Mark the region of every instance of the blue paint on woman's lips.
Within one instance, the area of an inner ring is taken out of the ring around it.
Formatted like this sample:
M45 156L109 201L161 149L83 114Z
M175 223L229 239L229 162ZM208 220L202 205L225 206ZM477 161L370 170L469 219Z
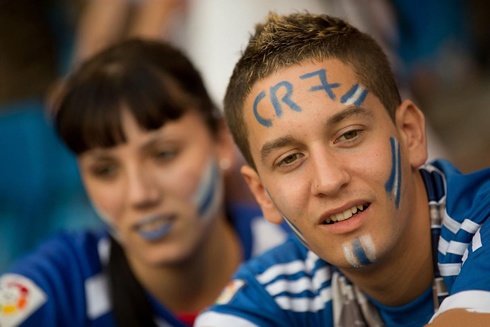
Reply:
M138 232L140 236L148 241L158 241L164 238L172 229L174 224L174 220L168 220L166 223L157 228L153 229L142 229L140 223L140 227L137 227Z

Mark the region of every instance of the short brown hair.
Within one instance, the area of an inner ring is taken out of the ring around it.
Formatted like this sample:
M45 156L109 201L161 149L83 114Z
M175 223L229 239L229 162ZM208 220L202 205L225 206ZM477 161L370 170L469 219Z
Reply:
M362 84L370 91L379 98L393 120L401 100L396 83L387 58L380 46L371 37L340 19L326 15L317 15L306 13L298 13L285 16L279 16L274 13L270 13L265 24L257 24L247 46L240 59L236 65L229 83L224 100L225 116L235 141L250 165L255 167L251 154L248 141L248 133L243 117L243 108L245 100L256 82L267 77L283 68L295 65L309 59L320 61L335 58L349 66L356 74Z

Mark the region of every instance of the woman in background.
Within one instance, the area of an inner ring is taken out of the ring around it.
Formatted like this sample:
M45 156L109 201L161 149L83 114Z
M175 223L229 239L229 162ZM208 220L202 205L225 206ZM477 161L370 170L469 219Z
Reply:
M284 240L285 230L264 224L257 208L237 205L226 206L223 178L235 155L233 145L219 112L212 103L196 70L180 52L163 43L137 40L130 40L102 52L79 67L66 83L57 106L55 124L60 136L77 157L83 182L93 205L107 225L107 231L64 234L43 244L37 251L21 260L0 278L0 326L184 326L191 325L197 313L214 302L242 261ZM243 285L228 285L228 295Z

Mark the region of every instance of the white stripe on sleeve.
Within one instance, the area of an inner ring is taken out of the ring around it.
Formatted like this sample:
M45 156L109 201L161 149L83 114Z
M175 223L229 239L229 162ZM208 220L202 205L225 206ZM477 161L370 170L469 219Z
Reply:
M472 242L472 252L474 252L480 248L481 246L482 248L482 243L481 238L480 229L479 229L474 236Z
M243 318L233 315L210 311L206 311L198 316L194 324L194 327L228 327L232 326L237 327L260 327L255 324Z
M85 281L85 287L87 307L87 316L92 320L97 318L107 313L111 310L112 306L109 297L108 282L107 277L104 273L100 273L90 278Z
M446 298L442 303L439 309L435 315L431 319L429 323L432 323L435 318L444 312L454 309L465 309L470 312L483 313L490 313L490 292L486 291L476 290L469 291L465 291L457 293Z
M451 263L449 264L438 264L440 275L444 277L449 276L455 276L459 274L461 267L461 263Z
M296 260L291 262L283 264L278 264L273 266L269 268L264 272L262 274L256 275L256 279L262 284L265 284L271 281L277 277L284 274L287 275L291 275L301 271L305 271L305 266L304 261L300 260Z

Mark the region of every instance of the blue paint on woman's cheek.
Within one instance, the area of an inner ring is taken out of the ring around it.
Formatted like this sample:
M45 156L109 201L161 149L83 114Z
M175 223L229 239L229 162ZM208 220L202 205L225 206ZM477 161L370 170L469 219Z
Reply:
M201 204L199 205L198 212L200 216L203 216L204 214L207 210L212 204L217 187L218 181L218 173L216 165L213 165L212 172L211 182L208 188Z

